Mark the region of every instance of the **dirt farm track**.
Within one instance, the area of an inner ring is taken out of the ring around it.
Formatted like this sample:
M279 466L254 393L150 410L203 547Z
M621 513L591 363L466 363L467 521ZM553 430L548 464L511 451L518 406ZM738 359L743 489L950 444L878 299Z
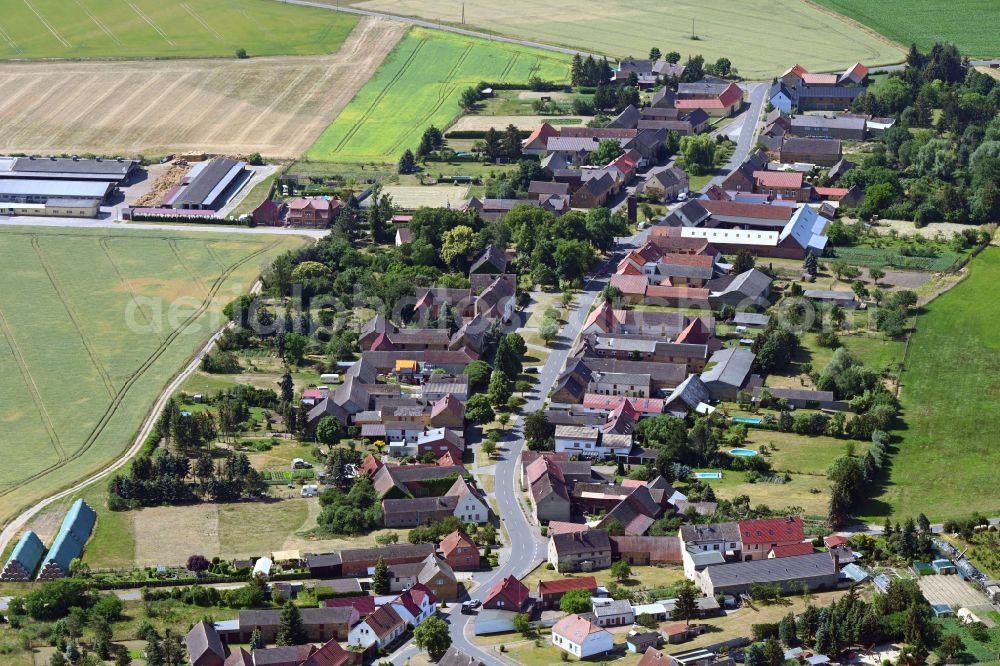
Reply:
M306 149L370 77L406 30L403 24L368 17L360 22L338 52L329 56L151 61L16 63L0 64L0 144L5 151L44 154L77 153L158 155L171 152L259 153L268 157L297 157Z

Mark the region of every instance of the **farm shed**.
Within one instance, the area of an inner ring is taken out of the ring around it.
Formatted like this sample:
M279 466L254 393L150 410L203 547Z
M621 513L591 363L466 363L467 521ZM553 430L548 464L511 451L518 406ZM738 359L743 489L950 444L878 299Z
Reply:
M70 562L81 556L85 545L91 534L96 521L96 513L83 499L78 499L70 508L67 513L38 575L38 580L51 580L69 575Z

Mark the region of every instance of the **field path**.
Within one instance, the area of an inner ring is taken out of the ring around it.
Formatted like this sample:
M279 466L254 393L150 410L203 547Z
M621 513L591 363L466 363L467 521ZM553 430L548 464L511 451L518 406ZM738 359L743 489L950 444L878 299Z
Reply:
M162 343L164 340L164 335L162 330L139 304L138 295L132 283L123 272L118 262L114 257L111 251L107 237L100 239L99 244L112 267L121 282L127 289L134 305L136 309L146 320L151 330L155 333Z
M101 362L83 326L80 316L72 302L72 299L68 297L45 253L42 249L37 236L31 236L31 245L50 283L72 322L93 365L104 383L110 397L114 397L115 393L114 383L107 370Z
M60 461L66 460L66 450L56 430L33 377L29 369L2 310L0 310L0 333L5 339L21 375L24 383L38 412L39 416Z

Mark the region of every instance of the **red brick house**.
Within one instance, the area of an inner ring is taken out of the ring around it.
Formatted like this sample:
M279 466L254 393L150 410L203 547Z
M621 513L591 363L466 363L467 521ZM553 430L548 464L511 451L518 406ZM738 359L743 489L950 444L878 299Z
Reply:
M798 172L768 171L762 170L753 172L754 184L754 192L767 195L772 198L779 197L785 200L793 200L797 202L807 202L811 197L811 187L803 181L803 174Z
M290 203L287 218L289 224L295 226L322 228L328 227L337 216L343 207L343 203L337 199L330 199L319 197L310 197L306 198L297 198Z
M480 551L472 539L461 530L457 530L443 537L439 546L444 557L453 570L459 571L464 570L478 570L480 566Z
M269 198L259 205L252 213L251 218L256 226L280 226L281 222L281 215L283 204L278 203Z

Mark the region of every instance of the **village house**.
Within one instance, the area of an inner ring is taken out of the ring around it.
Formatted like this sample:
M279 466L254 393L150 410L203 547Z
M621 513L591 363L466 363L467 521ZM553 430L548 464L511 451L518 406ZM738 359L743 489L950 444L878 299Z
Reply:
M758 560L767 558L770 551L775 548L802 543L805 539L802 519L797 515L778 518L740 521L738 524L740 535L742 557L744 561Z
M204 621L195 624L185 637L185 643L190 663L194 666L223 666L226 658L225 649L214 626Z
M787 133L799 137L837 139L855 141L862 141L866 139L867 123L865 116L845 115L808 115L799 114L790 117L790 127Z
M556 464L546 458L539 458L529 465L525 472L527 479L527 489L530 503L538 521L542 522L554 520L568 522L572 513L572 506L563 472Z
M358 611L352 607L320 607L310 608L300 608L303 628L310 642L325 642L332 639L343 640L347 639L350 628L356 624L359 619ZM273 643L276 639L280 623L281 608L258 610L241 610L235 627L219 632L220 639L227 644L249 642L254 631L258 631L266 643Z
M755 171L753 175L754 181L754 193L767 194L769 198L778 198L790 201L805 202L810 200L813 188L803 181L803 173L792 171L788 172L780 171Z
M768 99L773 106L786 113L796 111L823 110L845 110L849 108L855 97L864 92L868 68L860 63L856 63L840 74L814 74L797 64L789 68L771 87L768 93Z
M326 228L338 215L344 205L340 200L323 197L294 198L288 205L287 220L289 225L316 228Z
M377 607L375 611L351 629L347 645L365 649L374 646L380 649L384 649L403 634L406 628L405 622L391 605L387 604Z
M489 609L518 612L523 611L530 601L529 590L515 576L506 576L504 579L494 585L484 599L482 608Z
M695 571L695 563L693 556L699 553L718 553L723 557L722 561L729 559L738 559L741 552L741 537L739 525L734 522L707 524L686 524L681 526L679 533L682 549L682 553L685 575L689 578L693 578Z
M608 652L613 648L613 637L609 632L580 615L572 614L561 619L552 629L552 644L570 654L581 659Z
M684 110L701 109L711 116L716 117L720 116L725 117L734 115L743 105L743 91L737 84L721 81L703 81L693 83L679 83L673 107Z
M590 571L608 568L611 564L611 544L607 530L591 529L585 531L552 535L549 539L547 560L560 572L583 571Z
M630 602L626 600L601 599L599 602L595 600L593 604L593 608L594 622L601 627L610 627L627 626L633 624L635 620L635 616Z
M368 577L380 557L389 565L416 562L422 561L435 552L435 547L431 544L392 544L375 548L347 549L340 551L341 565L341 576Z
M439 547L447 563L453 570L462 571L478 570L480 566L480 552L478 547L472 539L461 530L457 530L442 538Z

